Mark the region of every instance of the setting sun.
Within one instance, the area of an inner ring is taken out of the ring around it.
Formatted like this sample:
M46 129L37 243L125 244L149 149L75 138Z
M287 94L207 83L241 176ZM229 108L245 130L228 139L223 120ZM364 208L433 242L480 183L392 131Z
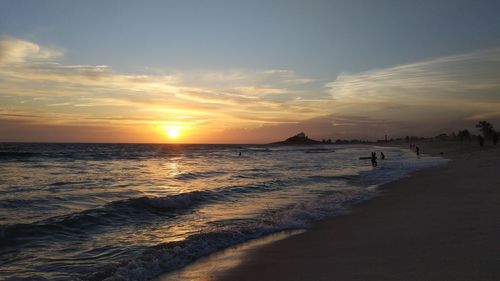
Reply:
M167 126L166 125L165 130L169 138L175 139L179 137L180 136L181 128L178 126Z

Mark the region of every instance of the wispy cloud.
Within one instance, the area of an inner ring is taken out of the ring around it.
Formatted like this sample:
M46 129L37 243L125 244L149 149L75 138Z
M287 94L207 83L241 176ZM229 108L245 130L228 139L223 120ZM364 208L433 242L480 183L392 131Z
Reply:
M273 136L276 140L279 132L284 135L303 130L308 132L311 136L319 138L325 137L344 138L383 138L387 133L390 137L409 135L431 135L460 129L467 127L471 129L478 120L491 120L498 128L500 121L500 49L492 49L462 54L442 57L414 63L356 73L342 73L333 81L326 84L331 100L322 100L323 108L315 108L313 112L325 112L323 116L286 124L269 124L254 130L245 130L232 133L237 136L245 136L241 139L257 136L263 139L267 136ZM271 74L287 74L286 70L271 70ZM312 103L309 108L316 107L318 103Z
M35 43L11 37L0 37L0 65L13 65L30 62L31 63L35 63L38 61L44 61L52 59L59 57L63 55L62 51L51 48L42 47Z
M142 112L150 112L152 117L139 120L153 124L169 118L175 122L193 122L193 119L180 119L176 117L188 114L195 119L204 120L204 124L213 128L225 128L237 126L254 127L264 123L274 122L279 123L286 119L296 121L309 118L312 114L304 108L310 106L311 102L296 101L296 96L301 94L301 90L295 89L290 80L295 79L296 83L310 81L292 71L268 71L254 70L212 71L175 73L167 75L157 74L127 74L114 71L111 67L103 65L65 65L58 60L65 54L60 50L44 47L29 41L9 37L0 39L0 98L4 108L16 108L28 111L37 112L39 121L50 116L64 116L68 123L74 123L76 119L83 124L91 120L102 120L103 124L111 122L135 122ZM271 95L282 95L283 99L279 102L272 98L267 97ZM26 101L22 106L19 102L20 96ZM111 116L120 116L120 118L107 118ZM73 114L76 118L68 118ZM297 109L296 113L289 110Z
M192 141L214 140L228 134L264 141L299 130L311 131L311 136L328 137L366 136L386 133L431 132L429 127L448 128L449 124L460 122L472 122L479 119L500 119L500 49L494 49L437 58L419 62L358 73L342 73L333 81L326 84L288 69L251 70L247 69L190 71L164 73L160 72L120 73L105 65L68 65L61 62L64 55L63 48L50 48L28 41L10 37L0 38L0 121L33 126L51 126L55 124L72 132L71 126L99 127L100 133L105 127L126 128L138 136L169 123L183 124L200 137ZM10 126L10 133L15 132L16 126ZM244 140L233 137L232 141Z
M353 113L393 120L401 120L417 122L421 120L429 120L437 118L447 118L451 120L466 119L470 116L493 111L500 108L500 49L494 49L438 58L416 63L375 70L354 74L341 73L335 81L328 84L332 97L336 100L336 113Z

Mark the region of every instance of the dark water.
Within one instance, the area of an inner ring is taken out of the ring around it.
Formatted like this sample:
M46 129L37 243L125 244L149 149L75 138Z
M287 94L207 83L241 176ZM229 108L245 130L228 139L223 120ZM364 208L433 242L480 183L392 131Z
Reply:
M184 266L197 258L250 239L281 230L307 227L313 221L341 212L354 203L371 198L376 191L375 186L401 177L416 169L444 163L444 159L427 157L417 158L409 151L396 148L353 147L345 146L283 147L216 145L81 144L80 144L0 144L0 279L25 280L147 280L159 274ZM367 161L357 160L361 156L367 156L372 151L383 151L389 160L381 161L378 168L373 169Z

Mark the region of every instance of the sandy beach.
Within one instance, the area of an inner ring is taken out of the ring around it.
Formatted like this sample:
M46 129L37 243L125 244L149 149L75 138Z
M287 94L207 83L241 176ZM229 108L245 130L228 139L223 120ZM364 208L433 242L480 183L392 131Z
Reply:
M489 146L481 149L474 143L467 144L429 143L420 145L422 153L438 155L442 152L443 156L453 160L447 165L416 172L409 177L387 184L381 188L380 196L353 208L349 214L331 218L315 225L306 232L249 251L241 264L213 278L220 280L402 280L499 280L500 276L500 149Z

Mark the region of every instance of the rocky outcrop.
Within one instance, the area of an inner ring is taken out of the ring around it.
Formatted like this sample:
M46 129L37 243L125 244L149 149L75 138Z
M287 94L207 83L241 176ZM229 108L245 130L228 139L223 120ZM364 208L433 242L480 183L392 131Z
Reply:
M272 143L270 144L277 145L302 145L319 144L323 144L324 142L319 141L308 138L306 134L302 132L298 134L287 139L283 141Z

